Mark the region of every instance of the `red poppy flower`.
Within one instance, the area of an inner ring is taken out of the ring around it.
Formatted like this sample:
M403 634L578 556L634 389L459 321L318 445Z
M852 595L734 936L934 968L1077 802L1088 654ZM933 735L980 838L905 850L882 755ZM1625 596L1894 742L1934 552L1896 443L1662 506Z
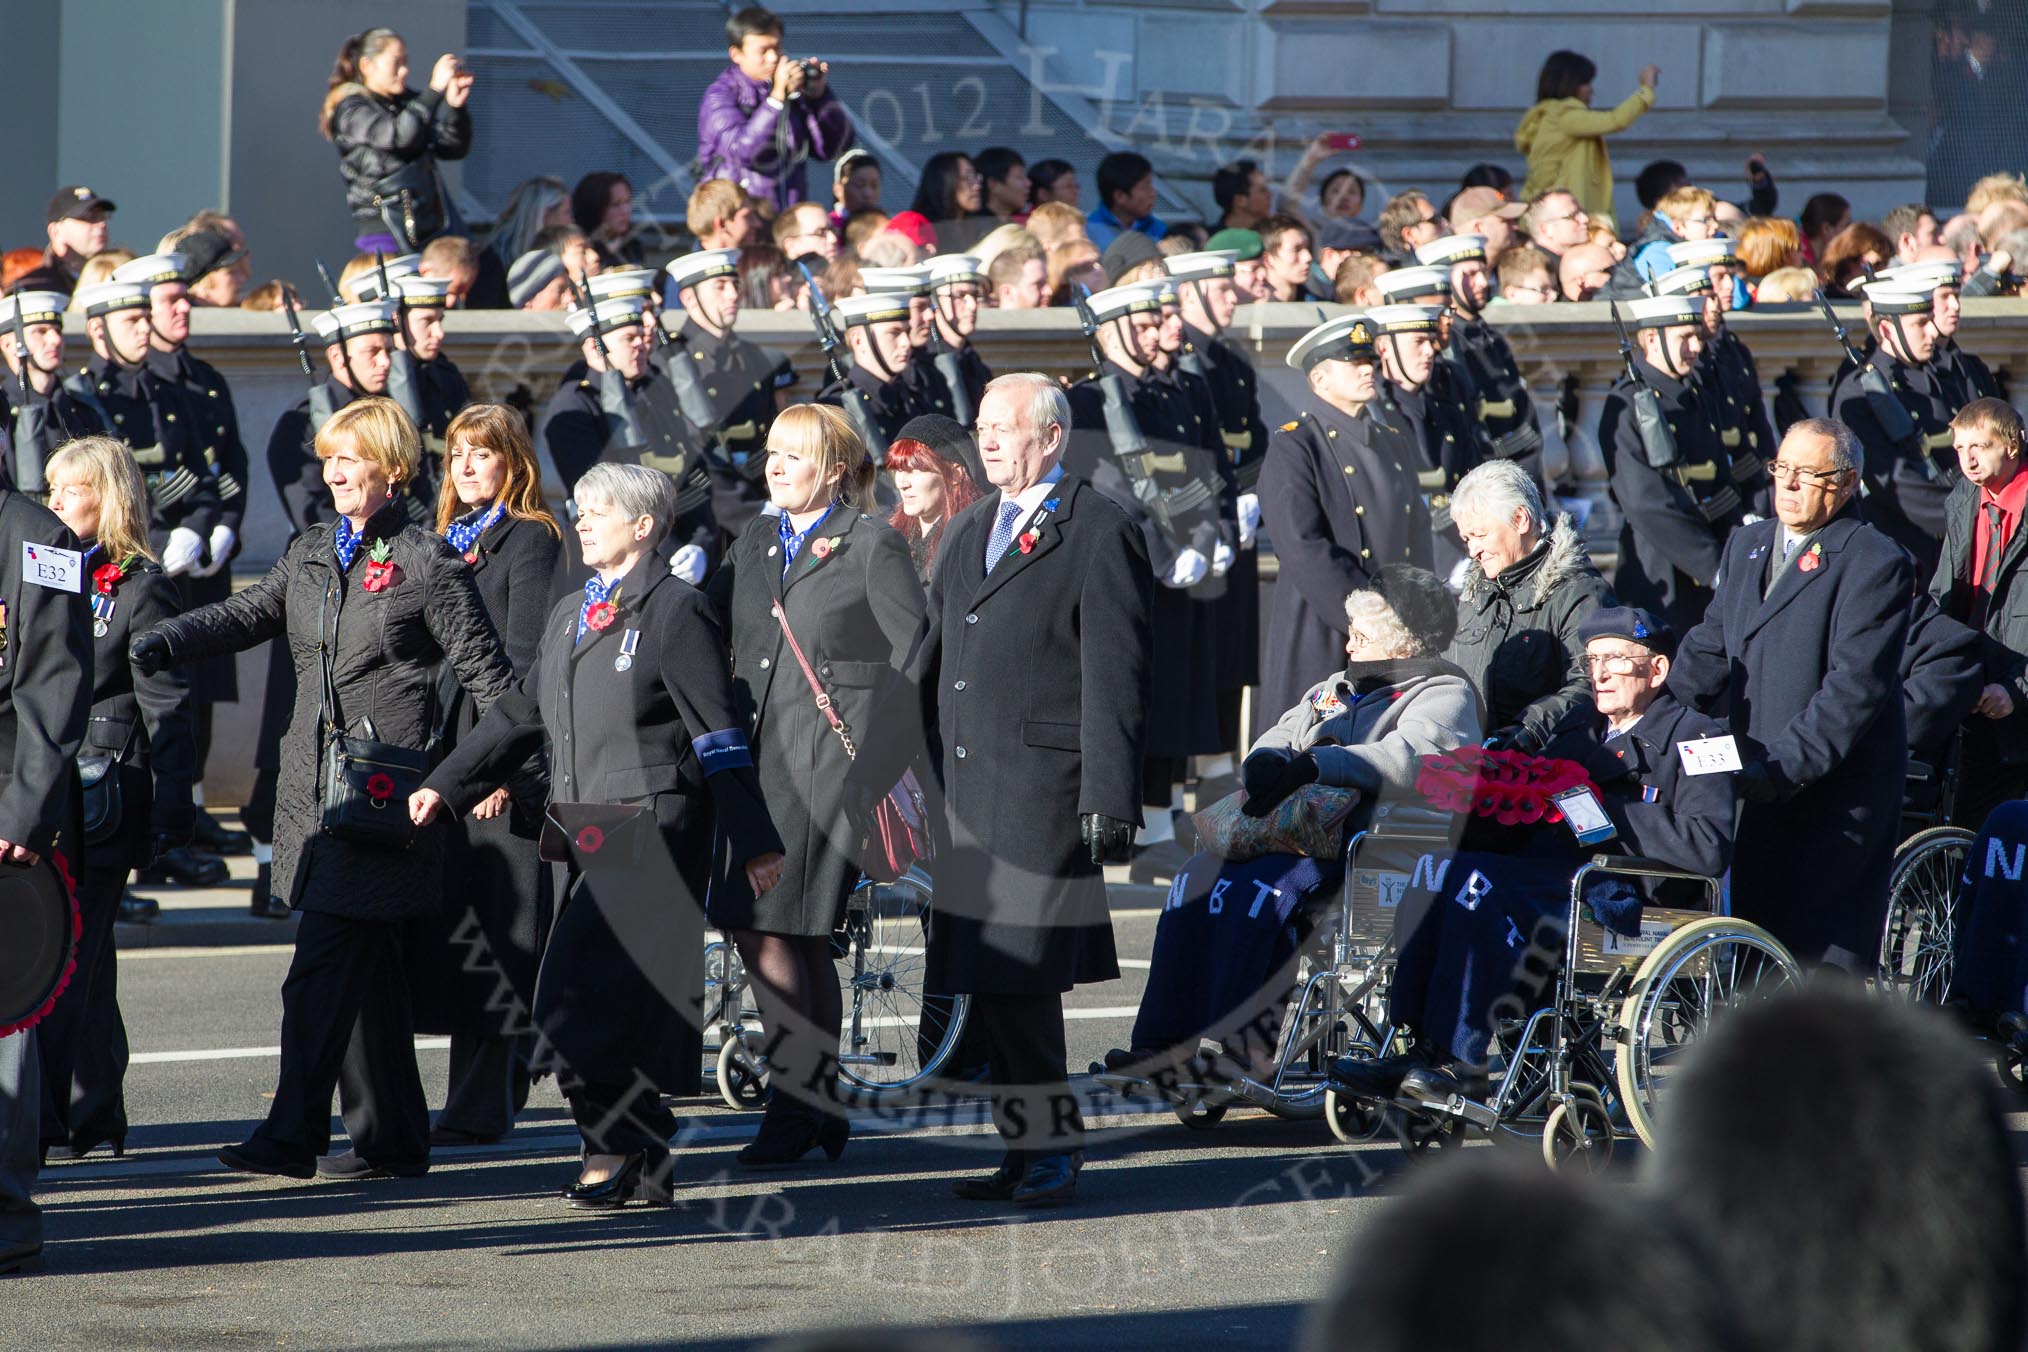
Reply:
M370 593L382 592L393 586L399 579L399 570L396 565L386 562L369 561L365 570L362 585L364 590Z
M602 631L608 628L614 621L618 612L617 606L610 600L598 602L591 606L586 616L586 624L591 630Z
M368 797L377 803L385 801L394 791L395 785L391 778L383 773L375 773L366 780L365 790Z
M478 558L477 550L467 550L463 555L463 560L469 565L475 564Z
M1031 553L1038 541L1038 535L1033 531L1028 531L1021 534L1018 538L1019 552L1024 555Z
M107 562L94 569L92 576L94 588L99 594L112 595L118 585L124 578L124 569L119 562Z
M1511 751L1492 751L1477 747L1460 747L1452 752L1424 757L1418 778L1418 790L1431 805L1455 813L1469 813L1507 825L1560 821L1563 815L1552 800L1554 795L1590 782L1582 767L1574 762L1537 757Z
M1805 554L1798 560L1796 565L1799 571L1807 573L1815 570L1819 565L1820 559L1814 551Z
M822 537L813 541L810 547L812 555L817 559L827 558L838 542L837 537Z
M603 832L595 826L585 826L577 836L575 842L580 851L587 854L596 852L602 848L605 838Z

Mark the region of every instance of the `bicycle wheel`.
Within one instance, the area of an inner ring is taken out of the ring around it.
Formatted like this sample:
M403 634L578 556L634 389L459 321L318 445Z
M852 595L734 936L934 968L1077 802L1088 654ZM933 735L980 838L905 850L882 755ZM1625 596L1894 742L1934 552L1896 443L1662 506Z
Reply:
M926 929L933 902L929 879L913 871L891 884L862 883L847 903L844 950L836 959L844 1000L840 1053L840 1093L863 1101L908 1092L930 1080L953 1058L960 1043L970 1004L970 996L925 996Z
M1801 982L1801 968L1783 945L1758 926L1721 915L1703 918L1672 933L1645 959L1621 1010L1617 1035L1616 1075L1628 1119L1645 1146L1653 1147L1655 1109L1687 1048L1730 1008Z
M1898 848L1890 875L1890 894L1876 977L1879 988L1913 1001L1941 1003L1947 994L1954 967L1958 897L1966 856L1976 837L1969 829L1944 826L1921 831Z

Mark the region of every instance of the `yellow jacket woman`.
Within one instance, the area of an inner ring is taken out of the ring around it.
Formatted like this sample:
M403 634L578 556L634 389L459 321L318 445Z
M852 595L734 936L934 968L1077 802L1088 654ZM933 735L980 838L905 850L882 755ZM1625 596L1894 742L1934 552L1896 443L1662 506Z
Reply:
M1522 196L1531 200L1550 190L1568 190L1595 221L1613 222L1613 173L1603 137L1630 126L1653 105L1659 69L1652 65L1641 70L1639 87L1613 110L1595 111L1590 106L1597 67L1586 57L1570 51L1556 51L1547 58L1538 79L1538 101L1522 117L1515 134L1515 147L1528 157L1528 173Z

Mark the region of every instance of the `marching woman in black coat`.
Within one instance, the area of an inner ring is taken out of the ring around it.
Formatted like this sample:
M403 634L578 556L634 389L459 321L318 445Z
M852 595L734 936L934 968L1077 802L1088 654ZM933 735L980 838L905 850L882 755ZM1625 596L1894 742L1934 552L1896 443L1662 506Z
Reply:
M550 870L538 858L539 827L547 797L546 762L537 754L503 786L446 829L445 888L439 910L416 926L408 954L417 1031L450 1034L449 1091L430 1138L432 1145L484 1144L503 1136L526 1101L530 1085L527 1013L551 910ZM561 528L542 502L540 469L522 416L503 404L473 404L448 425L437 528L468 566L517 678L525 676L537 658L561 545ZM440 718L450 745L473 732L480 712L448 671L439 679Z
M120 809L94 836L89 812L77 893L83 924L74 979L42 1027L45 1080L42 1144L52 1153L88 1154L102 1143L122 1155L127 1123L122 1087L129 1051L118 1005L113 925L130 872L190 837L194 819L191 790L195 767L189 684L178 671L138 676L126 657L129 637L177 614L178 593L149 548L147 501L140 472L125 444L107 436L71 441L47 465L52 508L78 538L84 553L83 573L93 618L93 701L80 757L111 759L104 773Z
M787 849L782 881L759 898L749 890L736 861L721 861L708 908L711 921L732 938L756 987L772 1039L808 1035L825 1054L838 1047L843 1004L830 941L847 897L861 877L857 835L845 812L845 784L853 760L823 712L797 657L798 647L856 746L903 735L890 721L917 708L902 672L923 630L926 600L903 536L861 510L871 502L875 467L844 415L830 406L803 404L785 410L769 430L766 481L778 514L751 522L709 586L732 644L734 687L762 790ZM846 1144L847 1121L797 1094L773 1094L757 1136L738 1156L749 1167L790 1163L819 1146L834 1160ZM807 1064L815 1058L790 1054L790 1064Z
M753 892L764 895L782 876L782 843L768 817L733 694L723 633L703 595L674 575L658 548L675 518L676 489L669 477L646 466L606 463L589 468L575 486L576 532L591 575L582 594L563 599L549 612L537 664L410 799L412 818L426 824L445 807L467 812L507 779L548 739L551 774L550 818L573 863L537 979L532 1022L550 1053L584 1141L583 1168L565 1198L576 1208L609 1210L637 1197L666 1204L675 1121L656 1092L694 1083L704 897L710 882L714 843L722 834Z
M350 839L325 830L324 753L328 729L420 753L435 721L437 668L447 660L465 691L483 708L512 686L511 671L470 570L441 537L411 525L400 496L420 461L420 434L396 403L367 397L338 410L315 439L338 519L306 528L264 578L228 599L164 622L136 638L130 652L138 674L284 638L296 669L296 705L283 741L275 820L274 889L301 913L293 962L284 984L278 1087L267 1118L248 1141L219 1154L227 1168L251 1173L355 1178L421 1174L428 1167L427 1108L415 1060L401 949L402 924L435 912L442 889L443 833L421 830L408 849ZM325 1160L333 1088L340 1088L352 1153ZM391 783L364 788L375 804L399 785ZM328 661L334 707L327 713L324 696Z

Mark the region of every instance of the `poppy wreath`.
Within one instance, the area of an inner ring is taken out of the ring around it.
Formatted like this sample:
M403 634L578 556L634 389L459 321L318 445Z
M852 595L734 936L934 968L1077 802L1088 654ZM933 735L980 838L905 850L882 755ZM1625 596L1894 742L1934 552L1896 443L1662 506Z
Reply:
M1448 752L1423 756L1418 777L1418 790L1431 805L1450 812L1485 818L1506 827L1561 822L1563 815L1553 796L1590 783L1582 766L1572 761L1533 756L1510 750L1492 750L1477 746L1463 746Z
M365 592L376 593L389 589L399 580L399 568L391 561L391 549L388 541L383 539L375 542L371 550L362 585Z
M75 880L68 860L61 851L52 850L48 856L60 877L70 904L72 953L54 988L40 1006L16 1023L0 1023L0 1039L34 1026L50 1013L73 980L77 970L76 951L82 939L82 919Z

